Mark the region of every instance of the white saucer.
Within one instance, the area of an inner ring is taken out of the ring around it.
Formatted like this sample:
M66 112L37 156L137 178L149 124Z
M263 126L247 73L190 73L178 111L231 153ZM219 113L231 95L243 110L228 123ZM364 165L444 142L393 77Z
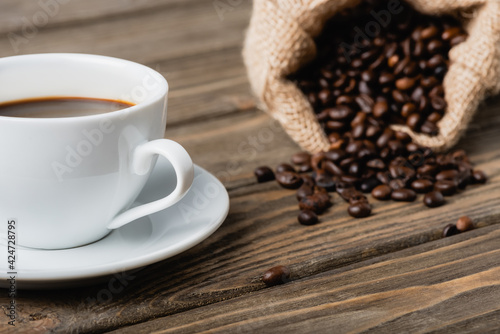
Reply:
M192 187L182 200L170 208L141 219L115 230L104 238L94 243L76 248L61 250L41 250L18 247L16 261L17 276L16 281L17 289L53 289L93 283L107 279L111 275L142 267L176 255L196 245L215 232L227 216L229 208L229 199L226 189L215 177L200 167L195 165L195 177ZM159 159L148 182L136 201L139 204L160 198L174 189L176 183L166 176L173 174L173 167L164 159ZM0 261L0 287L8 287L7 261ZM8 254L4 240L0 245L1 252Z

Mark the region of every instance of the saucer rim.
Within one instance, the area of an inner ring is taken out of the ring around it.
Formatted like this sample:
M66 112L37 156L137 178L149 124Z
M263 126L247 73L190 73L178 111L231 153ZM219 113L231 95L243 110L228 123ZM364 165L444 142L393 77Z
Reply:
M30 269L24 269L18 273L16 280L18 285L53 284L60 282L69 284L73 281L87 280L107 277L114 274L142 268L147 266L167 259L177 255L191 248L205 240L210 236L220 227L227 217L230 207L230 201L228 191L221 182L212 174L198 165L194 164L194 168L211 178L223 191L224 210L221 211L214 223L208 226L197 234L190 241L188 237L182 242L180 247L175 247L168 251L164 250L172 247L167 247L148 253L146 253L132 260L125 259L111 264L104 264L97 266L87 266L78 268L78 272L73 274L66 269L55 272L52 270L48 272L31 271L32 275L37 277L23 277L23 272L30 274ZM67 251L72 249L53 250L33 249L29 251L44 252L58 252ZM106 239L106 236L100 240L88 245L81 246L78 248L84 248ZM91 272L83 274L80 272L88 268ZM0 279L4 278L1 274ZM44 288L39 286L35 288ZM28 289L34 287L27 287Z

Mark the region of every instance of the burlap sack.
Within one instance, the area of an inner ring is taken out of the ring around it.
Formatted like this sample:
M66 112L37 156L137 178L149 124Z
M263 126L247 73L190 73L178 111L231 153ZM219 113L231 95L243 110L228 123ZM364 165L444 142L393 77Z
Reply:
M254 0L253 12L244 47L243 54L252 88L262 103L262 107L280 122L290 137L304 149L313 153L328 149L329 143L314 114L312 107L299 89L285 77L293 73L316 56L315 37L319 35L326 21L343 8L357 6L361 0ZM420 144L444 151L454 145L466 128L479 105L488 95L497 94L500 90L500 0L406 0L419 12L431 14L452 14L465 16L464 27L470 36L467 40L450 50L450 66L443 83L448 107L445 115L439 123L440 133L434 137L415 133L405 126L393 126L393 128L407 132Z

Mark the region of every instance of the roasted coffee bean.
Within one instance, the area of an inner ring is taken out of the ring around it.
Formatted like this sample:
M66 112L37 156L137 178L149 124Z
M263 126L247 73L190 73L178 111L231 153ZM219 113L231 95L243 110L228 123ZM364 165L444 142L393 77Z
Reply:
M427 66L432 69L434 69L439 66L446 64L446 62L442 55L440 54L436 54L427 61ZM430 85L429 85L430 88L432 86ZM436 85L431 85L433 86L435 86Z
M437 112L433 112L427 117L427 121L434 123L437 123L442 117L443 116L439 113Z
M392 191L391 197L393 200L398 201L411 202L415 200L416 198L416 194L413 190L405 188L400 188L402 189L397 189Z
M260 166L262 167L259 167L254 170L254 174L256 177L258 182L261 183L270 181L275 179L275 175L273 171L269 167L265 166Z
M406 103L405 103L401 109L401 116L403 116L405 118L416 112L417 108L415 104L410 102Z
M381 170L385 169L386 166L382 159L377 158L372 160L371 160L366 163L366 166L370 168Z
M441 206L445 203L445 200L441 192L437 191L431 191L424 195L423 201L426 206L432 208L433 208Z
M426 121L421 125L420 130L422 133L427 134L433 136L437 135L439 133L439 129L436 124L428 121Z
M340 134L339 134L335 132L328 134L328 139L331 144L336 143L340 141Z
M348 106L342 105L341 105L334 108L327 109L329 115L332 120L340 121L352 118L355 115L352 109L351 110Z
M305 182L297 189L296 196L299 201L303 198L313 195L314 191L313 189L313 185L306 184Z
M389 181L389 187L393 190L397 190L405 188L406 184L406 183L404 180L400 179L393 179Z
M289 164L285 163L282 163L278 165L275 170L277 174L278 173L285 172L285 171L292 172L296 172L295 168Z
M271 268L264 273L262 277L262 281L267 285L265 286L273 286L282 284L286 283L290 281L290 270L285 266L280 265L272 268Z
M340 121L328 121L326 124L326 126L329 130L334 131L342 131L346 126L346 124Z
M315 182L314 180L311 176L304 174L300 176L301 177L303 181L303 185L306 185L310 187L314 187L315 186Z
M440 191L443 195L448 196L455 194L457 190L457 186L455 182L450 180L440 180L442 181L437 181L434 186L435 190Z
M411 60L411 58L410 57L406 57L397 64L395 66L393 71L396 76L398 76L402 75L404 71L407 67Z
M415 78L404 77L402 78L397 80L396 82L396 86L399 90L404 91L408 90L414 87L416 80Z
M444 111L447 106L447 104L443 97L437 96L432 96L431 99L431 104L433 108L437 111Z
M419 146L417 144L413 143L408 143L406 146L406 150L409 152L415 152L419 150ZM408 159L410 160L410 161L414 159L412 158ZM423 158L420 153L419 156ZM418 160L421 161L421 159Z
M411 136L410 137L407 133L400 131L396 131L394 134L395 138L400 141L404 144L410 143L412 141Z
M310 163L311 155L307 152L299 152L295 154L294 154L291 159L292 163L296 165L305 165Z
M414 130L419 126L420 122L420 117L421 117L419 113L414 113L410 115L409 115L407 119L406 124L410 129Z
M436 96L443 97L444 95L444 90L442 85L438 85L431 89L431 92L430 90L429 95L431 98Z
M359 184L360 180L358 177L350 175L345 174L339 177L341 181L349 183L355 186L356 186Z
M386 72L384 73L382 73L379 77L379 83L382 85L388 85L394 82L395 79L393 74Z
M455 37L450 40L450 46L453 47L463 42L467 39L467 36L464 34L463 34Z
M332 102L334 97L329 89L324 89L320 91L317 96L320 101L323 105L326 105Z
M442 33L441 37L443 40L448 41L455 37L461 33L461 29L458 27L452 27L447 29Z
M342 160L346 157L346 155L345 151L338 149L335 149L325 152L325 155L326 159L327 159L334 162L338 162Z
M382 184L384 185L380 185L374 188L371 193L373 197L379 200L387 200L391 198L392 190L388 185Z
M342 182L337 183L336 187L336 191L345 201L349 202L350 197L356 193L357 191L353 185L349 183L340 181Z
M365 112L358 112L354 118L351 122L351 126L355 126L353 125L364 123L366 120L367 116Z
M314 153L311 157L310 167L314 170L322 169L322 165L326 158L324 152L320 152L315 154Z
M431 41L427 44L427 51L431 54L433 54L441 52L443 50L444 46L441 40L436 39Z
M366 197L363 193L359 191L354 191L356 192L351 193L349 198L348 201L350 204L354 204L362 202L364 203L368 203L368 199Z
M375 103L373 100L369 95L365 94L360 94L355 100L357 104L361 109L363 111L366 113L372 112L371 111Z
M359 163L355 162L354 162L349 166L348 173L351 175L359 177L362 171L362 167Z
M389 110L388 105L386 101L379 101L381 102L376 102L373 107L373 115L377 118L381 118L386 115Z
M419 103L421 98L424 94L425 93L423 88L421 86L417 86L413 91L411 95L411 98L414 102Z
M420 38L424 40L426 40L434 37L439 33L438 29L434 26L429 26L421 31L420 34Z
M339 105L343 105L352 106L354 103L354 98L348 95L340 95L336 100L336 104Z
M335 189L336 183L330 174L323 170L319 170L315 172L315 174L314 178L317 186L324 188L328 191L334 191Z
M302 185L303 181L299 174L292 172L284 171L286 172L277 173L276 175L276 179L281 186L288 189L296 189L300 187Z
M370 177L372 178L366 178L361 181L360 186L359 185L361 191L364 193L368 193L372 192L373 189L379 185L380 185L380 181L376 178L374 177Z
M459 232L464 232L470 230L471 230L474 228L473 223L470 217L466 216L462 216L457 220L456 227Z
M358 139L362 138L363 137L365 133L366 127L364 123L359 123L352 127L351 133L352 133L353 138Z
M371 83L375 81L376 77L374 74L374 72L370 70L366 70L361 73L361 79L366 82Z
M310 210L302 210L298 216L298 220L300 224L305 225L313 225L318 223L318 217L316 213Z
M411 183L411 187L415 192L420 193L427 193L431 191L434 187L434 183L431 181L427 179L417 179Z
M363 147L363 143L361 141L357 140L350 142L346 147L345 149L346 153L350 154L354 154L359 152L359 150Z
M358 89L361 94L370 95L374 94L373 93L373 91L370 87L365 81L360 81L358 85Z
M297 172L301 173L305 173L311 171L312 169L310 165L309 164L306 164L302 165L298 165L297 168Z
M485 173L483 171L479 170L474 170L472 174L472 179L473 183L483 184L486 183L487 179L487 177Z
M390 140L392 139L394 132L390 128L386 128L380 137L378 138L376 143L379 148L382 148L386 146L389 141Z
M392 96L395 102L402 104L406 103L410 100L409 99L408 95L399 90L393 90L392 92ZM396 107L396 111L398 111L397 105L395 105Z
M378 180L382 183L388 185L391 180L390 173L387 171L381 171L376 174Z
M328 194L324 193L314 193L314 194L300 199L299 204L299 208L302 210L309 210L319 214L323 213L324 211L332 205Z
M452 224L448 224L443 228L442 237L449 237L458 234L459 232L456 226Z
M450 169L452 170L445 170L440 172L435 176L436 180L440 181L441 180L455 180L458 178L459 174L458 170Z
M349 215L350 215L355 218L363 218L369 216L371 213L371 207L369 203L365 202L357 202L349 205L348 210Z
M365 135L366 137L372 139L372 138L377 136L380 135L381 129L380 127L372 125L370 125L366 128Z
M418 168L417 170L417 174L421 176L434 176L439 172L438 167L437 165L429 164L424 164L424 165Z

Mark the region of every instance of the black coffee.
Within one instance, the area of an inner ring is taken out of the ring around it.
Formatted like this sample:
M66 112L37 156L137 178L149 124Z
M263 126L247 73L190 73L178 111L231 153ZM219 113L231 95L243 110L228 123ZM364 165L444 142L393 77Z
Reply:
M127 108L134 105L134 104L123 101L102 99L69 97L49 97L45 98L28 99L2 103L0 103L0 116L18 117L27 118L46 118L75 117L99 114L111 112Z

